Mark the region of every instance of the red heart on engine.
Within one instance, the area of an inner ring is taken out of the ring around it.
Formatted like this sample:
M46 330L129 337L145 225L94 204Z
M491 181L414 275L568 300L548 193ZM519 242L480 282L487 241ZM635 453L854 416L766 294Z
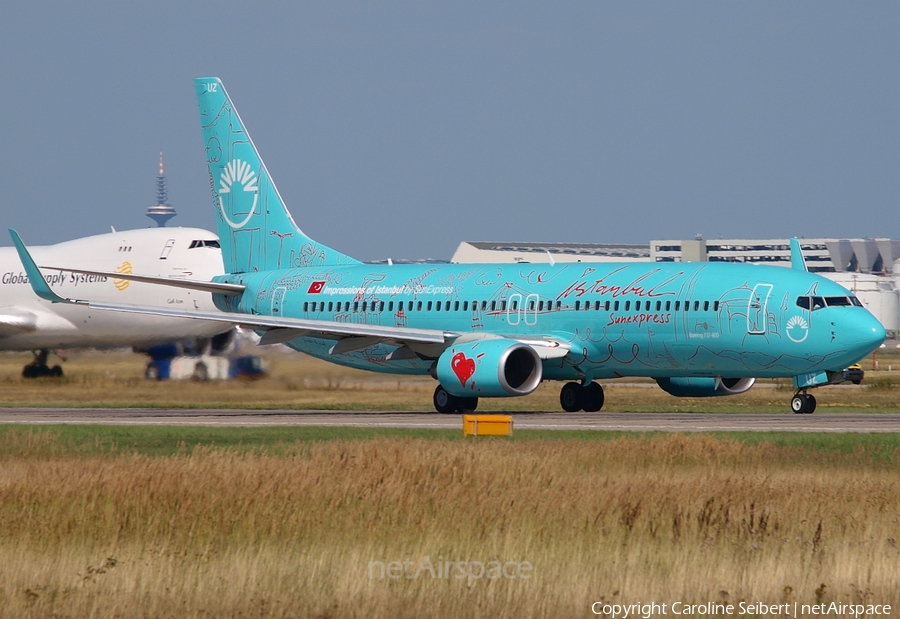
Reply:
M451 360L451 367L454 372L460 381L462 386L465 387L467 381L474 375L476 367L474 359L468 358L461 352L454 355Z

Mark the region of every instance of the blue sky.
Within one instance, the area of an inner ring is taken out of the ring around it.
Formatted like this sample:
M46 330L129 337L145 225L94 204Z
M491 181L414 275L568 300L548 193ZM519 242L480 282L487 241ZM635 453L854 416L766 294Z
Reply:
M179 213L169 224L215 228L192 78L221 76L291 212L307 234L357 258L448 258L461 240L645 243L654 238L830 236L900 236L896 215L900 202L900 2L707 2L463 3L37 3L10 3L0 19L0 110L4 124L0 164L2 226L17 228L29 244L45 244L96 233L152 225L143 212L154 200L158 149L164 149L170 200Z

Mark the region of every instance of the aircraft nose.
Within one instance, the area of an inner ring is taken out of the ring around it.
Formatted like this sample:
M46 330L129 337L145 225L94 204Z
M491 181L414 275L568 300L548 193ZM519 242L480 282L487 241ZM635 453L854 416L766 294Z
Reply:
M852 320L851 329L851 336L854 342L854 348L858 350L860 358L868 354L879 347L884 342L886 335L886 331L882 324L870 312L866 311L860 317L854 316Z

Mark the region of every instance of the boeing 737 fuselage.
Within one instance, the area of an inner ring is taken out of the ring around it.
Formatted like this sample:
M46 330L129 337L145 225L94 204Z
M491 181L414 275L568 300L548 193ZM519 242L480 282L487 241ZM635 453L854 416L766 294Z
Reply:
M559 397L564 410L600 411L605 396L597 378L653 377L663 389L676 396L715 396L742 393L758 378L792 378L797 391L790 405L795 412L813 412L816 401L806 390L841 380L842 370L880 346L886 334L882 326L849 291L805 270L798 242L792 241L794 269L723 263L608 263L552 265L366 265L307 237L294 223L220 81L216 77L195 80L219 234L226 273L204 287L224 315L183 311L166 313L205 320L225 318L257 330L265 342L283 342L295 349L342 365L400 374L430 374L438 380L433 402L440 412L474 410L480 397L522 396L532 392L544 380L567 381ZM90 303L94 307L129 312L160 314L152 308ZM38 294L62 303L68 300L38 287Z

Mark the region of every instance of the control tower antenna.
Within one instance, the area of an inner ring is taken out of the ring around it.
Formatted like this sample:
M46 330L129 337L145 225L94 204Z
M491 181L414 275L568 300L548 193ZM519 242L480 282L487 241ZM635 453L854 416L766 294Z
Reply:
M167 221L176 215L174 207L170 206L167 201L167 192L163 161L163 153L160 149L159 164L159 174L157 177L157 204L149 207L146 212L147 216L156 221L159 227L165 227Z

